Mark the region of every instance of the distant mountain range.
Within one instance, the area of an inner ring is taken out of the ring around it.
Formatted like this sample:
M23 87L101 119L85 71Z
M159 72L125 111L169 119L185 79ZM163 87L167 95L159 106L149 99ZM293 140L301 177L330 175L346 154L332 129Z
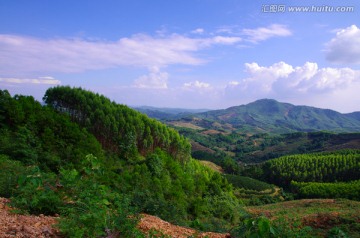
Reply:
M149 117L154 118L160 120L170 120L179 119L185 116L198 113L209 111L209 109L194 109L174 108L160 108L148 106L141 106L139 107L131 107L134 109L149 116Z
M150 108L136 109L152 117L165 121L177 127L187 127L200 129L211 129L221 131L239 131L253 133L279 133L302 132L321 131L344 132L360 132L360 112L356 112L344 114L328 109L323 109L307 106L297 106L287 103L282 103L272 99L261 99L246 105L236 106L221 110L202 111L180 109L164 109Z

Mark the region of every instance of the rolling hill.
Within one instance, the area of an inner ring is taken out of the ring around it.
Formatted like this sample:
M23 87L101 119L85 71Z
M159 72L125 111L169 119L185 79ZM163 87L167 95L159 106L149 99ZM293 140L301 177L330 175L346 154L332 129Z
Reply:
M141 106L139 107L132 107L133 109L145 114L150 117L155 119L162 120L172 120L179 119L186 116L193 114L209 111L208 109L193 109L173 108L160 108L148 106Z
M259 133L272 133L279 134L295 132L329 131L334 132L360 132L360 121L359 112L344 114L328 109L323 109L307 106L297 106L287 103L282 103L272 99L261 99L246 105L236 106L221 110L215 110L189 115L177 120L173 120L170 124L177 126L184 122L192 124L205 129L212 129L226 132L235 131L240 131L254 134Z

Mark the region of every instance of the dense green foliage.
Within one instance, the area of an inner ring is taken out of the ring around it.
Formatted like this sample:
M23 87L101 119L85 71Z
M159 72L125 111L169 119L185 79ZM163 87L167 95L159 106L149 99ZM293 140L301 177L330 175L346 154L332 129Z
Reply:
M248 177L243 176L226 174L225 176L228 181L234 186L235 190L235 195L246 205L261 205L278 202L282 201L287 198L281 189L276 187L273 185Z
M356 181L344 182L330 183L308 182L299 182L291 181L291 190L300 198L345 198L355 200L360 200L360 180L354 180Z
M111 235L117 234L132 238L134 234L141 234L136 230L137 218L131 205L128 197L112 190L105 184L104 177L107 170L98 159L92 155L88 155L81 163L80 169L61 169L60 173L43 172L38 166L24 166L19 162L4 158L1 163L0 178L8 173L1 168L8 168L16 163L17 171L17 184L11 184L12 198L12 205L21 210L33 214L45 214L47 215L60 214L61 218L58 225L61 232L69 237L102 237L106 234Z
M12 159L24 162L27 165L39 165L42 169L56 171L62 166L71 166L76 164L88 154L93 154L101 159L105 157L100 144L93 135L82 129L76 124L71 122L68 116L57 113L50 108L42 105L29 96L17 96L11 97L7 91L0 91L0 154L6 154Z
M244 189L257 191L272 190L274 189L274 186L270 184L248 177L235 175L228 175L230 174L226 175L225 176L230 183L239 188L244 188Z
M71 119L95 135L98 140L106 150L119 154L123 158L133 158L138 154L145 155L152 152L159 147L171 154L175 158L183 160L189 159L190 145L185 138L180 136L176 131L159 122L133 110L124 105L116 104L105 97L79 88L61 87L49 88L44 97L44 101L56 110L70 115Z
M0 171L1 169L0 178L0 197L10 197L14 194L15 188L18 182L19 176L25 173L26 169L19 161L11 160L7 156L3 155L0 155Z
M287 187L291 181L304 182L327 182L348 181L360 179L360 150L344 150L339 152L327 153L303 154L288 156L284 156L277 159L267 161L263 166L264 176L268 182Z
M11 197L14 205L28 212L38 214L59 214L63 217L60 227L63 233L73 237L99 237L119 232L124 235L128 232L135 232L134 222L127 217L135 212L144 212L155 215L172 222L202 229L225 230L238 222L243 210L239 201L233 193L233 188L222 175L209 169L190 157L190 144L174 130L129 108L114 103L102 96L80 89L72 89L65 86L48 90L46 98L50 105L42 105L31 97L18 96L11 97L7 91L1 91L0 104L0 141L0 196Z
M250 176L278 185L293 193L298 198L344 198L360 200L359 188L360 170L360 150L341 150L334 152L328 152L308 154L301 154L289 156L285 156L271 160L259 165L249 166L245 169L240 173Z

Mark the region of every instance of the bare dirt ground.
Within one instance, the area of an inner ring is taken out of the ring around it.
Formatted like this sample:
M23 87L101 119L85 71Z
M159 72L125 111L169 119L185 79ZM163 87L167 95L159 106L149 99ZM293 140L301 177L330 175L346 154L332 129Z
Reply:
M147 233L152 230L155 230L162 234L166 236L179 238L196 237L201 238L199 237L218 238L229 238L230 236L229 234L225 234L215 233L211 232L199 233L192 229L178 226L174 225L162 220L161 219L157 217L144 214L143 213L143 217L141 219L139 226L140 230L144 232L145 233Z
M57 218L42 215L38 216L28 215L21 215L11 212L12 209L8 206L9 200L4 198L0 198L0 238L55 238L62 237L58 230L53 227L56 223ZM151 233L153 234L164 235L161 237L186 238L191 236L194 237L227 238L231 236L227 234L211 233L213 232L200 233L192 229L174 225L162 220L157 217L143 214L138 227L143 233L147 234Z
M10 212L11 208L6 204L10 201L4 198L0 198L0 238L34 238L61 237L57 231L57 230L52 227L56 222L56 218L42 215L38 216L19 215L14 213Z

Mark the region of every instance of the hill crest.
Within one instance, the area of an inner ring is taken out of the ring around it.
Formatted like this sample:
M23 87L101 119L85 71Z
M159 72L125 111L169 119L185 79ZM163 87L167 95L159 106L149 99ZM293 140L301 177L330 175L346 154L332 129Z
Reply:
M356 112L344 114L330 109L324 109L308 106L298 106L288 103L279 102L273 99L262 99L243 105L230 107L226 109L216 110L186 115L179 119L173 120L170 124L176 125L176 122L187 122L205 129L214 129L226 131L239 131L253 133L274 133L278 134L296 132L328 131L335 132L360 132L360 112Z

